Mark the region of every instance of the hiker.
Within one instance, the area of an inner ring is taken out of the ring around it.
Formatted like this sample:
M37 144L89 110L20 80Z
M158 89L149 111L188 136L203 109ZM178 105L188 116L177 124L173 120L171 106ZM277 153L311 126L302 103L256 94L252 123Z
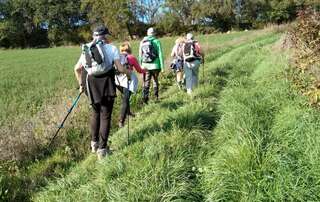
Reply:
M151 78L153 78L153 82L154 94L157 101L159 98L159 83L158 78L160 71L164 71L164 67L163 54L160 41L159 40L155 38L155 32L153 28L152 27L147 30L147 36L143 38L143 39L140 44L139 51L139 58L142 68L146 70L146 72L143 77L143 100L145 104L147 104L149 100L149 93Z
M188 94L192 94L193 89L198 85L198 81L199 67L201 63L202 60L203 62L204 55L201 50L199 43L195 40L192 34L193 33L188 33L186 37L186 40L183 46L184 71L185 71L186 86L187 92Z
M120 72L125 73L129 79L130 77L130 70L125 69L120 62L120 57L118 49L113 45L109 44L107 40L107 35L111 34L105 26L101 25L94 29L93 34L93 41L83 46L83 51L75 67L75 74L80 86L80 92L84 92L84 87L86 84L86 93L88 96L92 109L90 128L91 136L91 149L93 153L97 153L98 159L101 160L109 151L109 147L107 146L111 123L111 117L113 108L114 100L116 96L115 73L115 67ZM81 76L84 67L87 74L85 81Z
M176 79L177 85L179 89L182 89L183 85L183 79L184 74L183 69L183 50L184 38L182 37L178 37L180 38L176 39L175 44L173 48L171 53L171 57L173 57L173 60L170 66L172 70L176 73Z
M123 66L131 71L131 80L129 83L125 74L117 74L116 77L115 81L118 89L122 92L122 103L120 113L119 121L118 123L120 128L124 127L124 123L127 115L132 116L136 116L131 112L130 107L130 98L131 94L136 92L137 91L138 83L138 79L133 70L134 68L139 74L144 74L145 72L140 66L137 60L132 54L132 50L130 44L131 43L126 42L120 45L120 61Z

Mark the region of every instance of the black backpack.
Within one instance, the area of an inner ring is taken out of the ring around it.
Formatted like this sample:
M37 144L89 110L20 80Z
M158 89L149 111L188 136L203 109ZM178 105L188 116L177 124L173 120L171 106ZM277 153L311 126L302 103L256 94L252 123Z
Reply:
M187 41L186 43L185 41L183 52L183 57L185 61L190 62L195 61L193 60L199 59L199 55L196 53L195 44L196 41Z
M157 51L152 42L153 41L149 39L145 39L144 41L143 39L141 46L142 62L145 63L152 63L158 56Z

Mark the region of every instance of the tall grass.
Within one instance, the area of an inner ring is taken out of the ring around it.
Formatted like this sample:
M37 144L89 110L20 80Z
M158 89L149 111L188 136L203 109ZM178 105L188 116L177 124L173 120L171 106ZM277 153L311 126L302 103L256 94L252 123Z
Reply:
M202 186L199 186L206 170L204 166L204 161L219 145L207 145L212 139L212 131L218 121L220 123L221 113L217 113L217 100L221 97L220 93L226 85L232 84L238 77L243 77L246 73L241 70L237 70L237 64L249 65L246 61L250 55L255 58L255 54L264 55L264 46L276 41L279 36L271 34L257 39L253 42L241 44L226 53L216 61L207 64L206 73L207 78L195 92L192 97L186 97L183 92L176 92L175 86L170 88L163 94L163 99L161 103L153 103L142 109L137 118L133 121L130 138L131 142L130 146L126 146L126 129L121 129L112 136L112 146L116 153L101 162L93 161L88 171L85 165L87 161L96 158L92 156L75 168L64 178L51 183L33 197L34 201L142 201L201 201L206 199L207 195ZM210 57L217 58L220 52L215 52ZM251 70L258 64L259 60L251 65Z
M46 152L42 140L49 137L55 131L55 127L63 117L66 110L73 100L72 94L76 94L76 84L73 74L73 66L77 59L80 51L78 47L71 47L67 48L61 48L34 50L18 50L2 51L2 56L7 60L1 60L0 67L7 76L0 81L1 88L8 87L6 93L8 98L0 97L1 102L6 102L13 106L22 106L13 110L8 109L5 113L11 115L1 120L1 154L3 158L19 158L19 155L29 155L29 161L1 161L1 177L0 182L1 192L1 199L13 201L29 200L31 195L54 178L63 176L67 173L72 172L75 165L87 156L89 138L87 125L89 110L86 99L82 99L79 105L69 119L60 137L56 139L56 143L53 148ZM172 75L168 72L161 75L161 96L164 101L159 104L151 103L150 107L144 108L139 115L141 124L131 139L132 144L143 142L146 137L163 132L164 127L169 134L174 129L178 131L177 138L191 129L185 127L191 122L199 121L200 125L196 127L196 133L200 136L213 125L216 116L204 111L209 108L214 112L214 107L207 107L214 103L209 97L205 99L209 102L197 112L192 112L191 117L186 113L189 109L188 107L180 112L181 118L174 114L175 110L187 101L179 100L185 94L179 94L171 99L172 95L176 93L176 88L171 86L173 82ZM213 46L215 51L210 57L216 58L229 51L234 47L239 46L259 36L265 35L264 31L243 33L239 32L227 35L219 35L202 36L198 38L208 52ZM112 138L112 146L119 152L126 148L125 139L125 131L121 130L113 136L121 136L117 138ZM161 39L168 64L171 46L174 42L174 37ZM215 95L218 91L216 87L204 90L199 90L198 98ZM219 85L225 83L224 75L220 72L216 73L219 78L211 83ZM140 93L132 98L134 110L140 110L139 101ZM163 121L157 114L154 108L159 106L164 109L168 107L169 111L163 111ZM13 92L20 94L26 100L15 100ZM116 108L113 118L113 124L117 119L117 108L120 102L116 101ZM92 169L96 170L95 166L86 164L83 169ZM12 85L17 81L25 82L25 85ZM27 69L23 75L21 69L23 65ZM136 52L138 43L134 42L133 47ZM194 145L186 145L186 150ZM170 117L166 117L169 112L173 113ZM150 116L150 121L144 121ZM91 157L86 162L92 162ZM89 175L79 171L84 176ZM3 83L10 84L4 87ZM13 68L8 68L10 63ZM118 128L113 128L114 133ZM10 155L11 149L14 156ZM191 186L187 184L185 188ZM33 103L34 98L37 102ZM175 155L172 160L176 159Z
M6 138L1 138L0 144L1 146L0 159L21 159L35 152L32 150L39 145L43 145L55 131L58 125L63 118L67 109L71 104L77 93L77 83L74 78L73 67L79 57L80 51L80 47L59 47L61 48L18 50L13 50L1 51L0 58L0 69L2 73L0 77L0 99L0 137L8 137ZM239 32L228 35L211 35L206 37L202 36L199 37L200 42L204 44L204 47L221 44L234 38L242 37L246 34ZM163 38L161 40L167 65L166 68L169 68L170 54L175 38ZM161 75L161 88L165 89L172 82L173 76L167 73ZM137 110L140 105L141 94L140 90L137 95L133 97L132 101L133 109ZM88 114L86 102L81 102L80 108L81 114ZM134 41L132 44L135 55L137 55L138 45L138 41ZM78 123L74 124L67 122L71 129L77 127ZM117 102L115 109L116 113L118 110L119 102ZM115 124L118 117L114 116L113 123ZM250 34L255 35L256 33L250 31Z
M202 165L204 172L201 179L206 201L319 201L319 145L319 129L318 122L320 117L317 111L308 107L305 100L295 93L291 87L291 83L286 78L284 72L288 65L288 60L285 53L281 53L270 47L253 55L247 54L236 66L234 74L243 76L233 78L223 92L219 101L218 111L223 115L214 132L210 145L213 149Z

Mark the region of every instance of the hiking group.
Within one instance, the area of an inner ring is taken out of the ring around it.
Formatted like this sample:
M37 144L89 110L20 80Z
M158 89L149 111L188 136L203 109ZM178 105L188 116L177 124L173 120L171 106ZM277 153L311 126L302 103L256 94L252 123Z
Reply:
M91 149L93 153L97 153L98 159L104 158L110 151L108 144L108 139L111 126L111 120L114 102L116 97L116 88L122 93L122 100L119 118L119 127L123 127L127 116L135 116L130 109L130 99L131 95L137 92L139 80L133 70L141 74L143 78L143 103L148 104L151 81L153 78L153 93L157 102L159 99L159 74L164 71L164 62L162 49L160 41L155 36L155 32L153 28L147 29L147 35L140 43L138 60L132 53L132 50L129 42L125 42L120 45L120 52L109 40L108 36L110 32L104 25L100 25L93 30L93 40L82 46L82 53L74 69L76 78L79 84L80 93L84 92L88 96L92 111L90 119ZM201 51L199 43L193 39L193 35L188 33L186 39L182 38L177 39L171 54L173 60L171 67L177 75L177 84L181 90L184 83L188 94L191 94L193 89L198 85L198 78L199 68L203 55Z

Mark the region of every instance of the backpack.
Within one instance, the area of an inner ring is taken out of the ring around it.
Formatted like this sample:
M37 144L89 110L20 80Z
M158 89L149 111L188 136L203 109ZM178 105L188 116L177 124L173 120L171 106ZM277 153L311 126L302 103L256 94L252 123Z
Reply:
M149 39L145 39L144 41L143 39L141 46L142 58L142 62L145 63L152 63L157 57L157 52L152 42L153 41Z
M195 42L197 41L187 41L186 43L185 41L183 52L183 57L186 62L191 62L197 59L199 59L199 56L196 51L195 46Z
M106 57L105 43L102 41L96 41L98 42L93 42L88 44L84 44L82 48L85 60L85 65L84 67L88 74L89 75L97 76L102 75L108 72L112 69L113 69L113 63L110 61L108 61L108 57Z
M178 43L175 51L175 57L179 58L180 59L184 58L183 57L183 43L179 43L179 45Z
M131 79L132 80L128 81L127 75L122 73L117 72L115 76L115 81L116 85L124 88L128 88L129 90L130 91L134 93L137 91L138 85L138 79L135 73L133 72L131 72ZM120 63L127 69L129 69L130 65L128 59L128 54L120 54Z
M120 62L127 70L129 68L128 55L126 54L120 54Z
M121 53L120 56L120 61L121 65L127 69L129 69L128 54L125 54ZM117 69L116 71L116 75L119 75L123 73L120 73Z

